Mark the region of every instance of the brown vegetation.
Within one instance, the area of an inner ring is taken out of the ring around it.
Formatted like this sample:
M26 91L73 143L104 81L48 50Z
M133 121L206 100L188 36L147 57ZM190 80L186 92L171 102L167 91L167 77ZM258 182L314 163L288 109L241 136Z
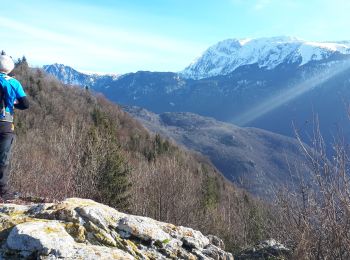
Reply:
M301 180L297 185L297 191L284 190L279 196L276 205L279 210L279 225L276 229L279 239L290 245L293 249L293 259L350 259L350 190L349 167L350 160L348 148L344 140L339 141L334 144L334 153L330 161L326 153L326 147L318 126L317 119L315 125L313 143L313 149L311 150L305 147L299 138L300 144L310 165L313 167L313 174L311 179L307 180Z
M16 115L16 127L17 137L11 169L11 187L25 194L58 199L74 196L93 199L131 213L150 217L179 225L191 226L207 234L214 234L224 239L227 249L234 252L257 241L271 237L279 240L292 248L295 259L350 259L350 207L349 150L343 141L334 145L335 154L330 162L325 153L325 145L317 128L315 129L314 150L304 148L305 155L314 170L312 178L296 184L297 192L285 190L279 194L277 204L273 207L255 199L226 181L214 167L200 156L181 149L171 142L163 139L158 135L150 135L139 123L132 119L122 110L102 97L80 88L63 85L53 78L47 76L40 69L30 69L25 62L20 62L14 73L23 84L30 99L31 106L29 111L18 111Z
M234 251L269 236L272 217L271 210L265 205L227 182L211 164L199 156L183 150L157 135L153 136L117 106L100 96L94 95L87 90L63 85L53 78L47 76L40 69L30 69L26 62L20 61L13 73L23 84L30 99L31 106L29 111L18 111L16 115L16 126L17 138L12 162L11 179L12 187L24 194L59 199L74 196L93 199L131 213L147 216L179 225L187 225L224 238L228 250Z

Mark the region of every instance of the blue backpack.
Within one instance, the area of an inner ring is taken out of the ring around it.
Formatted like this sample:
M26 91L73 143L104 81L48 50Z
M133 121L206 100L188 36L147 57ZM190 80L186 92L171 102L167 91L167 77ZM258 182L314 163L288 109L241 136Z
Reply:
M0 76L0 121L6 121L13 122L13 116L8 112L6 112L6 108L7 106L6 102L8 93L7 92L8 87L10 87L9 84L8 80L10 77L6 75L4 76Z

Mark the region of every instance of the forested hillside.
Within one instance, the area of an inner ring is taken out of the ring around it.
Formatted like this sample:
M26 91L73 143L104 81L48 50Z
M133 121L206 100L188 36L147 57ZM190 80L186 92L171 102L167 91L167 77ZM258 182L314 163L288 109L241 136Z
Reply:
M199 229L204 232L218 235L225 240L228 250L236 250L271 235L272 212L270 208L235 187L223 178L219 172L204 158L179 148L174 144L157 136L151 135L139 124L118 107L100 96L96 96L88 90L64 85L40 70L29 68L26 60L21 60L13 73L25 88L30 100L30 110L16 112L16 129L17 137L11 169L11 184L14 189L26 195L46 197L52 199L62 199L68 197L90 198L128 212Z
M295 183L295 192L277 191L277 201L271 205L258 201L223 178L219 171L202 157L184 150L157 135L151 135L139 124L114 104L88 90L64 85L53 78L46 75L42 70L29 68L26 61L22 59L17 65L13 75L23 83L30 100L30 110L16 112L16 132L18 136L14 149L11 174L11 187L25 195L38 196L59 200L68 197L90 198L129 213L146 216L159 220L198 229L205 234L214 234L224 239L228 251L235 252L262 239L275 238L292 249L294 259L348 259L350 250L349 231L350 202L348 169L349 159L347 146L342 142L334 144L335 156L330 162L325 153L325 145L318 129L315 128L314 151L303 150L313 171L309 185L302 181Z

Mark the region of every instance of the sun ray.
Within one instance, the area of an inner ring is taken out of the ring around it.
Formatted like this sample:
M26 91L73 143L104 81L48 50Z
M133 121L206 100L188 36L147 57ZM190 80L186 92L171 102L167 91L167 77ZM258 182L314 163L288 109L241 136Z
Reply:
M341 62L333 65L324 69L320 72L308 79L292 87L288 88L282 92L264 100L256 105L252 108L244 112L240 115L232 119L231 122L241 126L244 126L255 120L260 117L278 108L284 104L313 89L321 86L325 82L350 68L350 60L348 59Z

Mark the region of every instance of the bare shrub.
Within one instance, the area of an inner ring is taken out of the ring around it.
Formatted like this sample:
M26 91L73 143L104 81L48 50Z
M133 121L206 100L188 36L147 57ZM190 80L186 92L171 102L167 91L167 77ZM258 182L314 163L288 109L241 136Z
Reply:
M313 169L313 173L310 180L301 180L298 184L298 188L297 192L287 191L282 192L278 198L277 205L280 209L280 225L278 231L281 239L293 247L295 259L350 259L350 200L349 159L349 150L343 139L333 144L334 153L329 161L326 152L326 146L321 134L316 119L316 125L314 130L313 149L309 149L303 144L298 136L300 143L304 150L305 155Z

